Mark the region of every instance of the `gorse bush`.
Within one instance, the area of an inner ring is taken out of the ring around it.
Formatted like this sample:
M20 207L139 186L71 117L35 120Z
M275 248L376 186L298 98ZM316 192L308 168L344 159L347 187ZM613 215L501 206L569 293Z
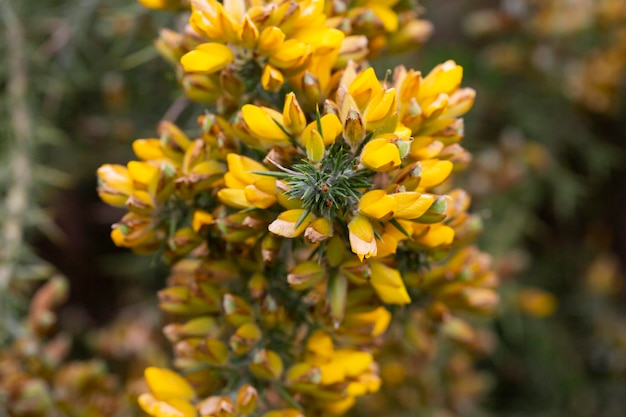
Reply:
M190 99L207 104L194 133L177 127L174 120L162 120L155 138L135 140L132 147L138 159L124 166L108 164L98 168L99 196L108 204L129 209L110 233L115 244L142 253L158 253L171 268L166 288L158 292L159 306L172 320L162 330L174 349L173 370L151 366L144 371L148 390L139 396L140 407L152 416L322 416L346 414L358 398L377 393L385 383L400 391L403 384L441 392L404 405L413 411L434 401L433 411L470 409L487 384L473 371L473 355L489 349L489 342L471 316L491 313L498 302L497 278L490 268L490 258L471 244L481 230L481 220L468 212L471 196L453 185L453 173L467 165L471 155L459 144L463 137L463 115L473 106L475 91L462 86L463 69L450 59L426 73L400 66L378 75L368 64L374 56L415 48L426 40L432 29L413 1L234 1L196 0L187 5L179 1L144 1L149 8L179 10L187 23L179 32L164 28L155 44L163 56L175 65L179 84ZM428 362L444 360L448 383L439 387ZM472 389L445 394L462 377L473 380ZM446 344L445 353L438 352L437 344Z

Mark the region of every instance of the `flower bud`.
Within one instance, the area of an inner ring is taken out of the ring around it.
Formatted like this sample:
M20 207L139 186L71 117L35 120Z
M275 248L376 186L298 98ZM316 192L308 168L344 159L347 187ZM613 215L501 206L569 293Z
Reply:
M237 396L237 412L243 416L247 416L253 413L256 407L258 400L258 392L254 387L249 384L244 384L239 390Z
M431 36L434 28L432 23L426 20L418 19L412 19L403 24L398 31L391 34L389 38L388 49L393 52L401 52L410 48L414 48L418 45L423 45Z
M325 269L315 261L307 261L299 264L288 274L287 279L290 286L294 289L300 291L310 288L319 282L325 275Z
M201 416L224 417L235 417L236 413L236 409L235 405L229 397L225 396L212 396L203 400L196 405L196 408Z
M159 124L158 129L162 146L162 149L166 156L178 162L182 162L185 152L191 144L190 140L184 132L171 122L164 120Z
M193 337L205 337L211 335L218 328L215 318L210 316L202 316L188 321L185 323L173 323L166 325L163 329L163 333L169 341L175 343L183 339Z
M225 294L223 298L223 307L226 318L229 323L235 326L239 326L246 323L254 321L254 313L251 306L243 298L229 294Z
M259 378L271 380L275 380L279 379L283 371L283 362L279 355L274 351L267 349L262 349L253 356L252 361L249 365L249 368L252 373Z
M365 123L361 114L356 106L350 106L345 113L345 117L343 123L343 136L346 142L349 144L353 151L357 149L363 141L366 135Z
M106 164L97 169L98 181L98 193L101 199L108 204L118 207L124 207L128 198L133 191L133 183L129 172L127 168L121 165Z
M281 71L269 64L266 64L263 69L261 77L261 84L264 89L268 91L274 92L278 92L283 85L285 80L283 75Z
M190 99L197 102L211 104L216 102L219 97L221 97L222 91L219 82L219 76L216 74L201 74L190 73L182 75L180 82L185 93Z
M185 363L202 362L214 365L224 365L228 359L228 347L221 341L216 339L188 338L177 343L174 347L175 354L178 359L180 364Z
M333 236L333 224L329 219L325 218L318 218L311 223L306 229L304 235L305 239L310 243L314 244L319 243L328 239Z
M283 112L283 122L286 129L295 136L300 136L306 125L306 117L299 104L294 93L292 92L287 94Z
M330 313L334 326L338 327L343 319L345 313L347 301L348 282L346 277L342 274L338 274L329 278L327 296L330 308Z
M181 45L182 35L170 29L162 28L159 33L159 38L156 39L154 43L159 54L173 65L178 65L181 57L184 55L185 51Z
M246 323L241 325L231 337L229 341L229 347L235 355L242 355L251 350L262 337L261 331L258 326L252 323Z

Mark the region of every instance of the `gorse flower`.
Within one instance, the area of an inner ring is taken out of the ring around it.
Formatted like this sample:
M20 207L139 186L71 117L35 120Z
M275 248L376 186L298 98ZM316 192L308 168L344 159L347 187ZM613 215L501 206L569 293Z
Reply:
M326 17L323 12L324 2L319 0L250 2L242 0L225 1L221 3L215 0L193 0L192 5L192 12L189 23L193 29L205 42L200 44L181 58L181 64L187 73L214 74L227 67L239 77L256 83L259 77L264 90L276 91L281 88L286 78L299 76L312 62L328 61L333 66L344 38L343 32L326 26Z
M344 415L358 398L378 391L382 385L376 358L393 317L391 305L407 305L457 337L466 325L456 312L490 313L497 301L496 280L488 270L488 259L467 246L480 230L480 220L468 213L469 195L450 186L452 172L468 163L469 155L458 143L463 137L463 116L472 106L475 93L461 86L463 68L448 60L426 75L399 67L380 78L365 60L370 54L395 49L417 36L419 20L409 1L365 2L192 0L189 28L184 34L163 31L156 47L171 61L182 63L181 83L189 96L219 104L198 119L200 132L195 139L167 121L159 126L160 139L138 139L133 147L138 159L125 166L105 165L99 169L99 192L104 202L130 210L112 230L114 243L142 252L158 252L172 265L166 288L158 293L159 307L174 319L163 331L174 347L174 364L184 377L163 369L149 368L145 375L151 392L140 396L140 406L152 416L261 415L266 417Z

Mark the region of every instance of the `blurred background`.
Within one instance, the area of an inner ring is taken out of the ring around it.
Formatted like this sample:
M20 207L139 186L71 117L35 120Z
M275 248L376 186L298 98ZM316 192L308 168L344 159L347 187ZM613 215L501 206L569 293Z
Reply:
M626 256L626 33L626 0L450 0L420 2L436 31L422 50L372 63L382 70L401 63L425 71L450 58L465 68L464 85L478 90L476 105L465 118L465 146L474 154L473 162L456 180L473 196L473 209L485 221L480 247L492 255L502 282L500 312L492 323L493 349L477 363L482 376L480 389L471 384L450 394L449 414L421 412L419 416L541 416L622 417L626 415L626 292L624 284ZM195 119L204 109L182 97L172 68L159 56L152 43L160 28L179 25L177 14L150 11L129 0L43 0L36 2L0 1L0 84L3 92L0 102L0 386L0 406L18 385L38 401L53 401L45 387L52 383L64 387L60 400L67 415L139 415L134 405L135 382L147 364L166 364L169 350L160 333L155 291L163 287L166 268L157 260L114 247L109 237L110 227L123 214L97 199L95 170L103 163L125 163L132 158L132 140L153 137L159 120L175 114L178 124L194 129ZM34 345L13 345L27 319L40 337ZM51 359L27 370L17 365L41 350ZM23 415L40 415L34 401L29 401ZM458 401L469 396L477 406L465 409ZM10 385L18 372L21 382Z

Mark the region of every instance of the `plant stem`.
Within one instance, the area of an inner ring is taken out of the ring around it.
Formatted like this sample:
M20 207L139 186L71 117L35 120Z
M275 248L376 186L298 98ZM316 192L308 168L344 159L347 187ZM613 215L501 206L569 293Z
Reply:
M31 117L27 102L27 94L28 82L25 34L22 26L10 3L10 0L0 0L0 13L5 27L4 31L8 46L6 60L9 66L8 73L7 87L9 104L8 109L11 126L9 135L13 136L9 146L9 159L10 167L9 186L5 203L6 214L0 230L0 240L4 248L0 253L0 292L6 291L14 273L16 262L24 239L24 220L29 201L29 193L32 181L32 170L29 152L29 144L33 133Z

